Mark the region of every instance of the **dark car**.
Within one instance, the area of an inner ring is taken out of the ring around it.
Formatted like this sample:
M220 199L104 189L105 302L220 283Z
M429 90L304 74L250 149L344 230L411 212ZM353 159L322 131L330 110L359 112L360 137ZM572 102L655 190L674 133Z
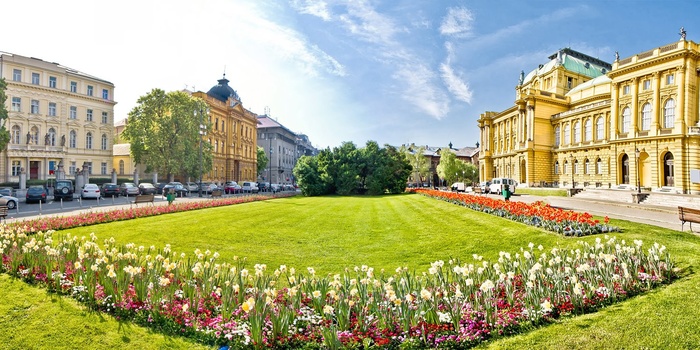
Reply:
M35 186L30 186L27 191L26 196L26 203L41 202L46 203L48 195L47 190L42 186L39 185Z
M241 193L242 189L240 185L239 185L234 181L230 181L225 184L223 189L226 194L234 194Z
M188 190L182 183L178 182L171 182L169 183L163 187L163 193L164 195L173 191L177 195L175 196L182 197L187 196L189 192Z
M120 190L118 185L114 183L106 183L101 186L101 196L104 197L118 197L120 194Z
M59 199L72 201L73 199L74 188L72 180L57 180L54 190L54 200L59 200Z
M139 187L140 194L156 194L157 190L151 183L140 183L138 187Z
M159 194L163 194L163 188L168 184L166 183L155 183L154 186L156 189L156 193Z

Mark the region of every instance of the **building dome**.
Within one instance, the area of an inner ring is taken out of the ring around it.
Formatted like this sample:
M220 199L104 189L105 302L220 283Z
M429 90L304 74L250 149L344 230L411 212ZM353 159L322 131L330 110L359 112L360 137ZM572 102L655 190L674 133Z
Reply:
M215 98L223 102L227 102L229 96L235 100L240 101L240 99L236 91L231 88L228 84L229 80L226 79L224 74L224 78L218 80L218 84L213 87L206 93L211 97Z

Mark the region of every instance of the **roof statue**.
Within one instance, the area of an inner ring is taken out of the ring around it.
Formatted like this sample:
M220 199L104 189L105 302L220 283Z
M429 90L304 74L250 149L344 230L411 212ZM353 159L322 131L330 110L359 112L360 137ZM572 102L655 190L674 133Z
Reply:
M682 26L679 33L681 37L681 40L684 41L686 40L686 32L683 26Z
M524 70L521 70L519 80L519 85L522 85L524 81L524 75L525 77Z
M617 51L615 51L615 61L619 61L620 55L619 57L619 52Z

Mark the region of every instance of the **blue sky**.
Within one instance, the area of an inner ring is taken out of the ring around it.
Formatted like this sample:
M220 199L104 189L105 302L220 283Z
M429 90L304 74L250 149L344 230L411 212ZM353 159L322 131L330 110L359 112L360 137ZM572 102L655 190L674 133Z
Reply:
M154 88L169 90L189 89L208 91L224 73L248 110L262 115L268 107L271 116L293 131L307 134L317 147L337 146L347 140L362 146L369 140L396 145L407 143L435 146L474 146L478 139L477 118L485 111L501 111L513 105L519 73L531 71L559 49L565 46L612 63L617 50L623 58L679 40L679 27L685 26L688 40L700 42L700 1L505 1L379 0L246 0L156 1L24 0L3 11L3 33L0 50L62 64L115 83L115 120L124 119L140 97Z

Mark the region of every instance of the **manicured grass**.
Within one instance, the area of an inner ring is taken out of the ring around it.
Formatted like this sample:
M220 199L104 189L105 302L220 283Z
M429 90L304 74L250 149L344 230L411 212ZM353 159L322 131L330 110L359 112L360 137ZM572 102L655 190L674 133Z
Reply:
M515 253L530 242L543 245L547 251L552 248L575 248L579 239L568 238L419 195L400 195L381 197L356 197L286 198L119 222L67 230L71 234L82 236L93 232L103 240L113 236L118 242L162 246L169 243L173 250L190 254L196 249L218 251L224 260L231 260L234 256L247 257L250 265L263 262L271 270L282 264L302 270L311 265L319 273L334 273L363 264L392 271L399 265L426 272L430 262L455 258L470 262L473 253L495 262L500 251ZM628 241L642 239L648 245L655 241L666 246L684 271L683 278L673 284L586 316L561 320L556 324L539 328L528 333L483 344L484 348L540 349L581 348L585 349L630 348L691 348L700 343L700 332L695 325L700 316L700 279L692 268L700 262L700 238L696 235L613 219L610 223L619 226L625 231L614 235ZM137 341L152 347L184 348L190 345L178 339L151 334L133 325L120 334L111 325L105 330L92 330L99 316L84 311L71 300L57 297L55 302L44 291L4 277L0 279L0 300L13 299L11 308L0 303L0 328L15 327L13 332L0 332L0 345L12 342L22 328L22 343L54 344L47 340L60 328L67 334L61 343L77 341L90 343L92 337L108 347L120 344L138 348ZM4 317L14 308L28 307L42 310L57 303L62 309L49 309L24 316L23 326L14 326L14 317ZM66 320L57 322L66 327L45 328L40 320L56 316ZM582 239L590 242L601 236L590 236Z

